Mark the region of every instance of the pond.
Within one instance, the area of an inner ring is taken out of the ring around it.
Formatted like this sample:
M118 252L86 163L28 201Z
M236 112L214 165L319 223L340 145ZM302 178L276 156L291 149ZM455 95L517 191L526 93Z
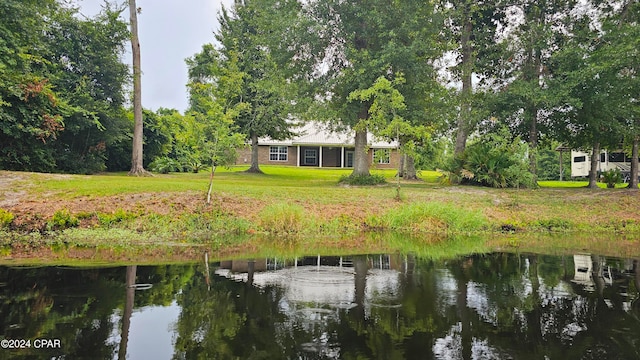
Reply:
M640 271L637 259L610 258L591 254L553 256L534 254L490 253L443 260L418 259L410 255L312 256L289 259L260 259L207 262L183 264L89 268L67 267L22 267L0 266L0 358L137 359L432 359L640 359Z

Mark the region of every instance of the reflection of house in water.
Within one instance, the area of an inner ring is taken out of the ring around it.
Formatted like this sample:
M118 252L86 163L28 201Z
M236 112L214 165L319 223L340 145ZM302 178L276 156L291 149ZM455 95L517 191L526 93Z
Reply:
M353 310L368 317L373 307L399 307L401 272L409 270L403 257L386 255L351 257L330 257L320 256L304 257L286 261L278 259L261 259L253 261L231 261L221 262L215 274L239 281L244 281L260 288L276 286L283 290L283 295L278 301L280 310L288 319L276 330L283 337L290 337L292 332L302 330L309 335L309 341L300 345L303 352L312 353L328 358L340 358L340 344L332 343L331 335L328 331L329 324L339 322L340 312Z
M355 306L356 270L353 257L311 256L292 260L268 259L258 259L254 261L227 261L221 262L216 274L240 281L251 281L255 286L264 287L271 285L278 286L285 290L285 296L288 301L298 303L313 304L335 308L349 308ZM386 302L397 298L399 287L399 278L400 270L404 270L404 262L402 257L386 255L366 256L366 274L361 274L366 276L365 299L365 304L372 306L379 304L382 298Z

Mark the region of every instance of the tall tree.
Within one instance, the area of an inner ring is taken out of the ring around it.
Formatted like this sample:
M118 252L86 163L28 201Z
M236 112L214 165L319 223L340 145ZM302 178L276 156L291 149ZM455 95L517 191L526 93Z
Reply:
M137 6L135 0L129 0L130 25L131 33L131 41L133 64L133 100L134 122L134 127L132 149L131 168L129 175L139 176L148 174L143 165L143 119L141 93L141 66L140 43L138 35L138 28L137 15L140 10Z
M575 23L574 30L563 48L553 57L552 70L555 77L550 84L560 96L561 102L554 111L555 127L561 139L574 148L592 148L589 188L597 188L597 168L601 149L619 149L624 138L634 140L638 130L637 120L638 112L637 96L638 82L635 72L637 67L637 37L632 35L638 32L637 25L625 26L623 12L618 6L609 6L596 13L600 16L595 17L589 12L581 13ZM621 9L633 9L633 1L626 3ZM596 4L591 4L591 9L597 9Z
M130 123L123 108L125 100L125 85L129 79L129 69L120 59L130 35L126 23L119 18L124 8L113 8L107 5L94 19L86 19L78 17L75 9L64 9L51 18L57 24L49 28L45 33L48 50L45 56L52 68L50 81L58 93L70 105L70 109L63 114L65 129L59 133L56 140L49 143L56 153L56 167L58 171L86 173L94 173L105 169L109 150L117 146L118 138L126 138L130 141Z
M235 118L235 123L251 144L251 165L248 172L261 172L258 162L258 138L269 137L273 139L283 139L291 136L290 125L287 120L292 110L291 106L295 100L291 86L291 70L295 45L290 42L290 33L295 26L302 6L295 0L280 1L270 0L245 0L236 2L230 10L223 8L219 17L220 29L215 35L220 47L205 46L202 52L191 58L191 79L213 79L216 74L211 73L210 68L214 53L218 53L217 59L222 67L229 66L230 61L236 61L235 65L242 74L241 91L226 100L229 107L244 104L242 110Z
M504 1L477 1L465 0L463 1L444 1L442 7L447 15L447 26L454 43L457 44L457 63L453 70L456 78L460 81L461 85L459 96L459 112L456 118L454 155L459 158L466 148L466 142L475 122L474 109L475 105L473 79L474 73L481 81L485 81L493 76L498 68L496 62L502 52L503 44L497 41L498 26L504 23Z
M403 73L407 80L397 88L407 101L404 119L424 120L424 104L429 95L426 90L433 81L433 61L441 56L441 50L435 40L442 27L441 19L436 17L432 3L420 1L391 2L382 0L370 1L317 1L313 3L314 13L322 26L319 31L325 44L325 56L320 66L324 71L325 90L322 95L329 111L328 118L339 126L355 130L355 144L353 176L369 176L369 160L367 156L368 132L376 133L380 130L370 116L371 100L356 101L350 96L373 86L376 80L382 76L392 82Z
M508 44L508 51L502 59L502 83L504 106L507 110L510 127L528 141L530 172L535 176L537 164L536 150L541 133L547 133L549 124L548 117L554 95L550 93L548 84L549 78L549 60L552 54L561 48L562 33L570 32L573 23L572 12L577 1L553 0L538 1L527 0L525 1L512 1L505 9L509 21L505 24L506 34L504 38Z

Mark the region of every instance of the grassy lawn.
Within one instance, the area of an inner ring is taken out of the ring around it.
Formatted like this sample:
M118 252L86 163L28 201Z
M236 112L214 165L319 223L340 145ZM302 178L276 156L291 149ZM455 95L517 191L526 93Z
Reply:
M395 249L420 249L424 244L438 243L435 239L472 235L485 240L512 234L522 237L534 234L601 234L606 238L623 236L638 247L636 239L640 238L640 193L622 189L586 189L586 182L565 182L543 181L538 189L495 189L470 186L441 186L436 172L421 172L422 181L401 181L401 201L395 199L395 170L371 170L375 174L383 174L389 183L381 186L359 187L337 185L340 177L351 174L351 170L263 166L264 174L248 174L245 167L221 169L215 173L212 205L204 202L209 179L209 173L181 173L135 178L120 172L88 176L9 172L0 171L0 238L8 239L9 244L22 246L38 238L52 239L57 244L75 243L90 247L109 245L129 249L133 246L184 245L207 245L219 252L241 247L248 251L293 245L287 239L296 238L294 249L351 249L355 251L387 250L395 242ZM402 233L391 242L386 234L384 241L371 240L369 234ZM495 243L500 247L523 243L510 241Z
M588 185L588 181L539 181L538 183L540 187L545 188L586 188ZM616 188L618 189L622 188L626 188L628 184L623 183L621 184L616 184ZM603 188L601 189L606 189L606 183L597 183L598 187Z

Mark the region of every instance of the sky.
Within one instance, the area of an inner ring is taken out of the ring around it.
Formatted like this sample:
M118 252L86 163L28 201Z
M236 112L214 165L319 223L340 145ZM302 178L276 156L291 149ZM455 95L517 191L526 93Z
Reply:
M136 0L136 4L142 11L138 16L138 30L141 48L142 90L142 107L156 111L160 107L176 109L183 113L189 104L186 88L187 78L187 70L185 59L200 51L203 45L214 41L214 31L218 30L217 17L222 4L229 8L234 0ZM89 17L98 13L105 0L75 0L75 4L80 7L80 12ZM126 43L128 53L123 60L131 66L130 43ZM123 14L124 20L129 21L129 13L127 9ZM115 0L119 5L126 0Z

